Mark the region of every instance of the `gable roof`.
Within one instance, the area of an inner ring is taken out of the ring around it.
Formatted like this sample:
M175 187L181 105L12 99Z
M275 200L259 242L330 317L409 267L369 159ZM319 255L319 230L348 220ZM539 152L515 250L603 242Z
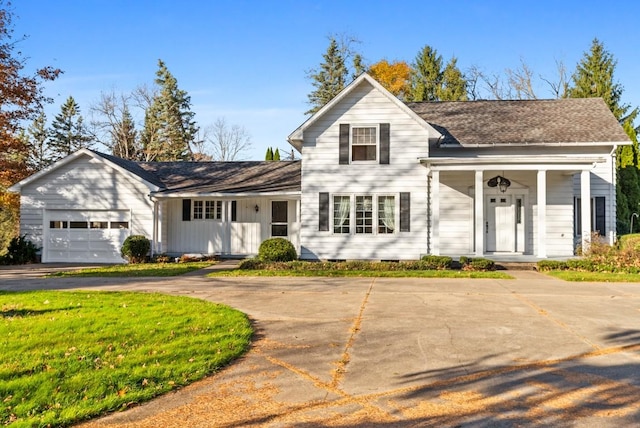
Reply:
M310 117L292 133L288 136L288 142L300 152L302 149L304 131L314 124L360 85L368 83L380 92L401 110L416 121L419 125L428 130L431 137L436 138L440 135L434 128L394 95L385 88L371 76L365 72L348 85L337 95Z
M408 107L443 134L440 145L453 145L477 147L501 145L594 144L630 144L630 139L601 98L568 98L553 100L510 100L439 102L419 102L407 103Z

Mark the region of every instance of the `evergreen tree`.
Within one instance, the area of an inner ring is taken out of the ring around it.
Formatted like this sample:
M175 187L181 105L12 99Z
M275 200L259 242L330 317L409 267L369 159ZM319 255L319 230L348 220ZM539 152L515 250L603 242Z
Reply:
M309 76L315 89L308 95L309 103L313 106L305 114L314 113L320 109L339 93L345 86L348 73L344 57L335 38L331 36L329 46L326 52L323 56L324 62L320 65L320 69L310 73Z
M91 146L92 137L89 135L82 118L79 106L72 96L69 97L61 107L61 112L57 115L52 123L52 128L50 136L50 147L52 154L52 161L62 158L82 148L87 148Z
M266 150L265 160L268 161L273 161L274 159L274 155L273 151L271 147L268 147L267 152Z
M442 73L441 84L436 90L437 98L442 101L465 101L468 99L467 94L467 82L462 73L457 66L457 58L452 57Z
M191 100L185 91L178 88L177 80L169 71L163 61L159 59L155 82L159 88L151 104L145 112L144 128L141 137L141 143L145 160L167 161L186 160L191 158L191 144L195 142L199 129L194 119L195 113L191 111Z
M435 101L439 100L438 94L442 79L443 72L442 65L443 60L441 55L438 54L436 50L426 44L417 55L412 65L411 86L408 96L408 101Z
M137 144L137 133L132 115L126 106L123 111L121 120L115 123L111 131L111 147L113 155L126 159L133 160L138 159L139 151Z
M273 153L273 160L275 161L279 161L281 160L280 155L280 151L277 147Z
M28 166L31 171L40 171L52 163L52 155L49 146L49 139L50 133L46 126L46 116L44 112L41 112L34 120L30 126L28 127L26 136L29 146L28 161Z
M617 228L618 234L624 234L629 232L630 216L640 208L640 175L638 169L638 145L636 133L632 124L638 112L637 108L629 112L630 106L621 102L621 98L623 90L622 86L614 80L615 67L617 63L612 55L598 39L594 39L589 52L585 53L572 76L572 85L567 89L566 97L601 97L608 106L616 118L621 122L634 145L619 147L617 153L617 186L616 190Z

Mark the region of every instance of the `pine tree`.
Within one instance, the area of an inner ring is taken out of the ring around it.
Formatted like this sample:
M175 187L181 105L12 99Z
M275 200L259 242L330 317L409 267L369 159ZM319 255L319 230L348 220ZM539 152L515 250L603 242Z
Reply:
M112 154L125 159L134 160L138 159L139 155L139 150L137 144L137 133L132 116L127 107L123 110L121 120L114 124L114 126L111 131L111 142Z
M620 122L633 143L633 146L621 146L617 152L617 186L616 190L617 220L617 234L624 234L629 232L630 218L633 213L638 211L640 202L640 175L638 169L638 143L636 133L632 123L638 113L637 109L629 111L631 107L627 104L622 104L621 100L623 89L621 85L614 80L615 67L617 63L612 55L598 39L594 39L589 52L585 53L572 76L572 85L568 88L566 96L574 98L581 97L601 97L608 106L614 115Z
M49 145L49 139L50 133L46 126L46 116L44 112L41 112L34 120L27 130L26 138L27 138L29 145L28 167L32 171L40 171L52 163L52 157Z
M271 147L268 147L267 152L266 150L265 160L268 161L273 161L274 159L274 155L273 151Z
M280 150L277 148L276 148L273 153L273 160L275 161L279 161L281 160L280 155Z
M320 69L308 74L315 89L308 95L309 103L313 106L305 114L315 113L332 99L345 87L348 74L347 68L345 64L345 59L339 48L338 43L335 38L331 37L329 46L326 52L323 56L324 62L320 65Z
M195 113L191 111L191 103L190 98L185 91L178 88L177 80L169 71L163 61L159 59L155 82L160 89L154 97L153 101L145 113L144 128L140 139L145 160L167 161L186 160L191 158L191 144L196 140L199 129L194 119Z
M412 65L411 86L408 96L408 101L435 101L439 100L438 94L442 79L443 70L442 69L442 56L438 54L436 50L426 44L417 55Z
M467 82L462 73L457 66L457 58L452 57L442 73L440 86L436 89L437 98L441 101L465 101L468 99L467 92Z
M69 97L61 107L61 112L57 115L52 123L52 128L50 136L50 147L52 154L52 160L54 161L66 156L82 148L87 148L91 146L92 137L89 135L82 118L79 106L72 96Z

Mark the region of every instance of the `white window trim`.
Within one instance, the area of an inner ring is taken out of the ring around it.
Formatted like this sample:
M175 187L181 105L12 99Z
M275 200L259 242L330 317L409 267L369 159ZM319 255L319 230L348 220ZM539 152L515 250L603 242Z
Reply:
M352 235L363 236L371 236L375 235L386 236L393 236L399 233L400 198L398 193L362 193L330 193L330 234L338 236ZM368 196L372 197L373 207L373 216L372 233L356 233L356 196ZM379 197L394 197L394 229L392 233L382 233L378 232L379 213L378 202ZM349 221L349 233L339 233L335 232L335 219L334 215L335 205L335 197L349 197L350 204Z
M380 157L380 134L379 123L373 124L351 124L349 131L349 158L351 163L360 164L378 164ZM374 128L376 133L376 140L375 144L376 148L376 159L372 160L353 160L353 134L355 128Z
M192 202L191 213L191 217L192 221L213 221L220 222L222 221L224 208L223 201L219 199L193 199ZM206 208L207 202L213 202L214 204L213 210L214 214L214 218L207 218L207 206ZM195 218L195 211L196 203L202 203L202 218ZM220 216L221 217L217 218L218 212L217 208L219 204L220 208Z

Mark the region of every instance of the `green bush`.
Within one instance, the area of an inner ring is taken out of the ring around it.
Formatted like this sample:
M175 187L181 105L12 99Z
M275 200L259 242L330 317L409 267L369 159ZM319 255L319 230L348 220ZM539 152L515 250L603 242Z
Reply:
M12 238L7 249L7 253L0 258L0 264L13 265L32 263L37 262L37 252L40 250L31 241L26 239L26 235Z
M445 270L451 268L453 263L452 258L447 256L426 255L421 258L421 261L425 262L429 266L427 269Z
M459 264L463 267L469 264L471 258L470 258L466 256L461 256L459 259Z
M597 267L598 263L597 263L592 260L588 258L583 258L581 259L573 259L567 260L566 264L567 268L571 270L584 271L598 271Z
M467 263L463 265L462 269L469 271L491 271L495 270L495 261L483 258L469 258Z
M297 254L295 248L291 242L283 238L271 238L262 242L259 248L258 258L264 262L283 262L292 261L297 259Z
M133 264L140 263L144 263L151 247L149 239L142 235L131 235L125 239L121 249L121 255Z
M537 263L537 269L540 271L565 270L568 268L567 263L563 261L551 260L542 260Z
M239 269L244 270L260 270L265 268L265 264L256 258L251 258L253 259L246 259L241 261L239 265Z
M628 234L619 237L618 244L618 248L621 250L629 250L637 252L640 252L640 234Z

